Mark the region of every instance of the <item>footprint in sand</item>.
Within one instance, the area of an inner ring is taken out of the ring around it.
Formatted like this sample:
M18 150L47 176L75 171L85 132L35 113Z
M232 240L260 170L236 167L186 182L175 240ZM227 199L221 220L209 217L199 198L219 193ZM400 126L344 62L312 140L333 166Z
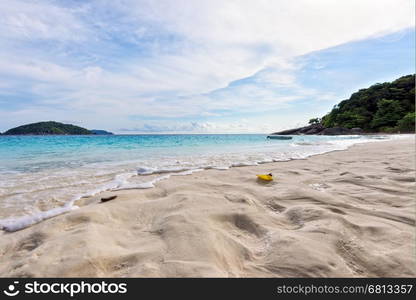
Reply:
M317 220L323 218L326 214L324 210L320 209L316 209L315 207L309 206L293 206L285 211L283 214L284 214L289 222L295 227L291 228L295 230L303 228L306 223Z
M286 207L284 206L269 200L266 204L265 206L270 210L274 212L275 213L280 213L286 210Z
M244 195L238 194L233 194L229 193L224 195L224 198L229 201L235 203L239 203L252 205L254 201L249 197Z
M38 232L35 232L20 241L17 246L17 251L21 251L23 250L27 251L31 251L35 249L41 245L44 241L46 239L46 235L42 233Z

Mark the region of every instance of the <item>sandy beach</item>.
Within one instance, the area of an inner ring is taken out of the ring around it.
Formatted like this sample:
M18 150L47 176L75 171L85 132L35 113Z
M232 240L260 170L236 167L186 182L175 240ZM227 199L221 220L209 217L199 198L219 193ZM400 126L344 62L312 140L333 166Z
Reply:
M355 145L349 149L311 157L305 160L271 163L250 167L238 167L227 170L208 170L187 176L176 176L157 183L154 189L107 192L77 202L80 208L16 232L0 232L0 276L6 277L218 277L412 277L416 275L415 252L415 137L408 139ZM270 184L256 181L256 173L274 173L275 180ZM101 197L117 195L116 199L100 204Z

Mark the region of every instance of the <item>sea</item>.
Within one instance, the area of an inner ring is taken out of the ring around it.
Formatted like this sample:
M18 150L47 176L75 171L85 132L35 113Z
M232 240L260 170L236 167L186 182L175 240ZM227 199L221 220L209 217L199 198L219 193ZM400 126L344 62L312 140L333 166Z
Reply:
M43 220L77 208L74 202L83 197L89 197L108 190L136 189L151 189L162 180L168 180L172 176L184 176L209 169L226 170L230 168L256 165L296 159L305 159L310 156L338 150L344 150L357 143L374 142L402 138L407 135L373 135L323 136L295 136L290 140L267 139L267 134L171 134L167 135L107 135L63 136L0 136L0 228L10 231L18 230Z

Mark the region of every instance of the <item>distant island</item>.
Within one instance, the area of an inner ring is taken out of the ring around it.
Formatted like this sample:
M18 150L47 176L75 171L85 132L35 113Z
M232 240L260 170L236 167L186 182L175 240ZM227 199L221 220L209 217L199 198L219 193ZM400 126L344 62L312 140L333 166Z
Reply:
M314 118L309 121L309 126L276 132L275 135L297 135L301 134L312 135L335 135L350 134L373 133L415 133L415 74L401 77L392 82L378 83L367 88L352 94L350 98L342 101L337 105L326 115L321 118Z
M89 130L75 125L69 124L65 124L53 121L48 121L46 122L40 122L28 124L20 126L10 129L3 133L3 135L104 135L102 134L108 135L113 133L102 130Z
M114 133L110 132L103 130L92 129L91 132L96 135L114 135L112 134Z

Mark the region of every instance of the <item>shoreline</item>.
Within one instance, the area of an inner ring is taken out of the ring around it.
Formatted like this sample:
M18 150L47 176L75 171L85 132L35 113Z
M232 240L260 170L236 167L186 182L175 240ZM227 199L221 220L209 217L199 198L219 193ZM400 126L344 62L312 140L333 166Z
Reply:
M81 208L43 221L14 233L0 232L0 246L0 276L86 276L215 277L278 277L297 276L304 277L393 276L415 276L414 259L414 150L414 138L383 142L383 148L377 143L356 144L345 150L314 155L306 159L277 162L220 170L207 170L186 176L177 176L159 182L153 189L109 191L77 201ZM271 170L277 179L271 185L255 181L255 174ZM56 246L69 261L60 266L53 263L61 260ZM100 198L117 194L118 199L99 204ZM75 247L74 254L69 252Z
M306 157L282 159L267 161L259 161L249 164L238 162L226 167L217 167L213 166L207 167L200 166L188 167L180 167L176 170L164 170L150 169L142 173L134 174L130 172L116 175L113 179L106 183L98 186L84 194L78 194L73 196L64 204L35 214L31 214L20 217L13 217L0 220L0 229L9 232L14 232L29 227L46 220L69 212L79 208L79 204L85 203L85 199L96 197L103 193L110 192L115 192L125 190L136 190L154 188L156 183L166 180L173 176L188 176L195 172L211 170L219 170L223 171L238 167L246 167L257 166L272 163L285 162L295 160L304 160L317 155L325 154L337 151L344 151L353 146L365 143L378 142L383 142L386 140L380 139L381 140L358 141L351 145L342 146L346 148L328 150L322 153L312 154L308 154ZM155 176L152 180L143 182L138 184L123 184L124 180L138 176L143 176L148 177ZM416 137L412 134L400 134L401 139L407 139ZM352 135L356 137L361 135ZM385 134L380 136L387 136Z

